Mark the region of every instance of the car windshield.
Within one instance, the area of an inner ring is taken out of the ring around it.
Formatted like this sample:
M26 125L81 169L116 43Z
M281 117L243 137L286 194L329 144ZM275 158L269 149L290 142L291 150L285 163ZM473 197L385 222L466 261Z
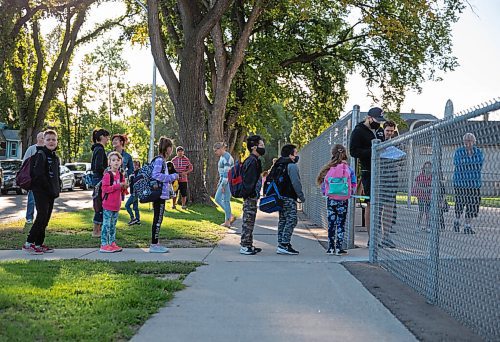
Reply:
M72 171L86 171L86 167L85 164L70 164L65 166L70 169Z
M0 165L0 166L3 170L4 171L18 171L21 167L22 161L2 161Z

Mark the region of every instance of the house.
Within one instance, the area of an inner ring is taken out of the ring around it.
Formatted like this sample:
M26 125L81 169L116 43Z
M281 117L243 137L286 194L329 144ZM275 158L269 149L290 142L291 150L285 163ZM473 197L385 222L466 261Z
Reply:
M22 159L22 144L21 139L19 134L19 130L14 130L8 129L8 126L6 124L0 123L0 160L5 159Z

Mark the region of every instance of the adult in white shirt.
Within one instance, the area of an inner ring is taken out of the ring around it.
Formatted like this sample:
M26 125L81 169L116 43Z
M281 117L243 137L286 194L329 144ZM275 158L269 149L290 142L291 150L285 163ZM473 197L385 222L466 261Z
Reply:
M35 201L32 191L28 191L27 199L26 224L32 224L34 219ZM40 132L37 136L37 143L29 147L26 151L23 158L23 162L30 157L34 155L37 151L37 147L44 147L44 132Z

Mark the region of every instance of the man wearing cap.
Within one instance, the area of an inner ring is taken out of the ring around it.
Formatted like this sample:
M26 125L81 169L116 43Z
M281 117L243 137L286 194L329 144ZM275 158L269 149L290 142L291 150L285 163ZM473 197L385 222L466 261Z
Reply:
M179 180L178 178L179 185L179 189L181 196L182 209L187 209L186 203L187 199L188 185L188 174L193 171L193 166L188 158L184 154L184 149L181 145L176 148L176 156L172 160L175 169L179 175Z
M359 159L361 166L361 180L365 195L370 197L371 177L371 148L373 139L377 139L384 140L384 132L380 128L380 121L383 120L383 110L378 107L373 107L368 112L367 116L364 121L357 124L351 135L349 147L351 156ZM368 233L368 245L369 247L370 231L370 198L366 200L367 206L365 212L365 221Z

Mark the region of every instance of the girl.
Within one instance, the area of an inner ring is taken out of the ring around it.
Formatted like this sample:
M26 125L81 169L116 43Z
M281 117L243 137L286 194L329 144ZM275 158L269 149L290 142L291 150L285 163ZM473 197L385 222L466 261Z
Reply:
M165 200L170 198L170 183L178 179L178 173L169 174L166 164L166 159L171 155L173 148L173 144L171 139L162 136L159 141L158 148L159 155L152 160L153 165L152 178L162 183L162 191L160 199L153 202L154 214L152 229L152 237L149 252L152 253L164 253L168 252L168 248L159 244L159 234L165 210Z
M323 167L317 178L317 183L321 188L324 195L328 197L327 202L328 224L328 245L327 254L332 254L339 255L348 253L342 247L344 238L346 217L348 205L348 200L355 192L357 183L355 174L351 167L347 165L347 156L346 149L343 145L335 144L331 151L332 157L330 162ZM346 195L329 194L329 182L330 178L338 178L337 176L347 178L348 191Z
M91 148L92 150L91 168L92 174L92 186L96 186L102 179L105 171L108 165L107 162L105 150L105 147L109 140L109 132L104 129L95 129L92 134L92 138L93 144ZM93 230L92 237L101 237L101 228L103 220L103 211L95 211L93 222Z
M59 183L60 163L59 159L55 152L57 145L57 133L52 130L48 130L43 133L44 141L44 146L37 147L37 151L31 160L31 190L34 196L37 215L33 225L31 228L25 244L22 249L31 254L39 255L45 253L51 253L55 251L44 244L45 232L49 222L53 208L55 198L59 197L60 187Z
M218 142L214 144L213 148L215 155L219 157L218 168L219 176L219 180L215 196L215 200L218 205L224 210L225 216L225 221L221 225L228 228L232 226L230 225L235 221L235 217L232 215L230 202L231 200L231 192L229 187L228 178L228 173L230 169L234 166L234 160L230 154L226 150L226 144L223 142Z
M429 215L431 203L432 186L432 165L430 161L426 161L423 165L421 169L421 173L415 178L415 184L412 190L413 196L417 197L419 210L418 223L422 230L428 229L429 219ZM423 216L425 216L425 220L423 226L421 221Z
M101 245L100 252L107 253L112 253L122 251L122 248L117 245L115 241L116 235L116 223L118 218L118 214L121 206L122 196L126 191L128 185L125 177L119 170L122 164L122 157L120 153L116 152L111 152L108 157L109 170L104 174L101 185L102 189L103 224L101 234Z
M125 207L130 217L130 221L128 223L129 226L134 225L140 225L141 223L140 218L140 214L138 204L138 199L134 192L133 185L134 187L134 179L137 175L140 168L140 162L136 160L137 161L133 161L134 172L129 176L130 196L126 202ZM135 213L135 217L132 211L131 206L132 206Z

